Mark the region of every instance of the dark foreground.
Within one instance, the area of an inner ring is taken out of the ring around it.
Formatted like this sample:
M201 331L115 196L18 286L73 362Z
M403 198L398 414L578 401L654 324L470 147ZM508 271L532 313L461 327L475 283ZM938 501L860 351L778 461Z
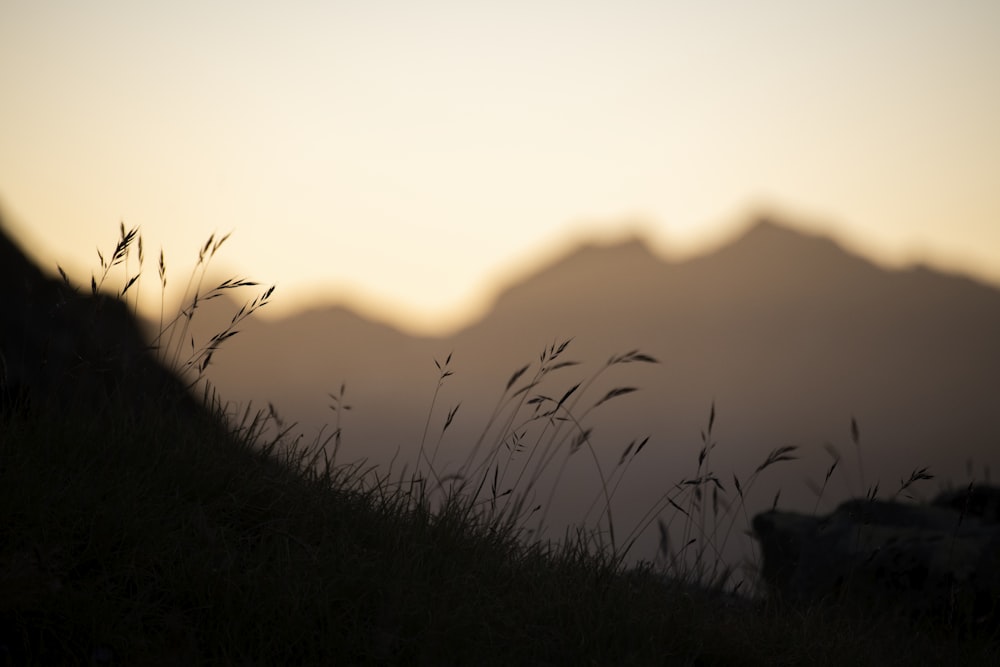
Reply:
M1000 664L1000 652L990 639L868 611L831 607L793 608L774 603L737 601L693 586L671 585L651 570L625 571L579 541L550 549L524 545L510 522L487 520L458 498L433 513L411 489L358 467L308 466L310 453L268 442L247 422L229 437L156 412L119 419L84 415L36 418L27 410L0 415L0 664L192 665L363 664L684 665L775 665Z

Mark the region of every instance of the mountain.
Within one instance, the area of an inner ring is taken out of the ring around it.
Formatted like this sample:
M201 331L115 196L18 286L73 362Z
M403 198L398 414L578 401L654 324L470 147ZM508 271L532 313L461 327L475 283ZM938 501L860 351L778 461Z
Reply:
M663 261L638 238L608 246L584 245L507 288L484 319L447 338L418 338L362 318L342 308L311 311L280 320L251 322L217 354L209 377L230 401L271 402L310 439L336 419L327 396L344 384L352 410L341 415L344 443L339 460L365 459L385 465L396 455L396 467L415 461L440 373L435 366L451 354L450 375L442 383L426 440L428 450L436 447L447 410L462 403L440 446L438 461L462 463L482 432L511 374L552 344L572 338L562 358L582 363L559 370L529 392L556 397L599 370L611 355L637 349L658 359L660 364L618 364L606 370L574 408L577 416L616 386L639 388L587 413L584 426L594 427L591 441L607 475L630 440L650 435L650 442L616 493L615 522L631 528L651 505L684 476L693 476L711 405L716 406L711 464L729 491L733 473L745 481L773 447L797 444L802 459L768 469L748 503L749 511L769 504L780 487L783 506L811 509L817 500L805 482L821 483L831 461L824 445L831 442L844 456L820 506L828 506L879 483L884 496L892 493L913 469L928 467L937 477L916 494L931 497L944 483L967 484L966 462L972 460L977 475L996 459L1000 436L1000 291L967 279L922 268L887 270L848 252L833 241L764 220L717 250L686 261ZM549 522L580 520L600 485L589 454L572 456L553 501L540 494ZM860 426L860 450L850 440L852 417ZM514 457L514 471L531 450L530 439Z

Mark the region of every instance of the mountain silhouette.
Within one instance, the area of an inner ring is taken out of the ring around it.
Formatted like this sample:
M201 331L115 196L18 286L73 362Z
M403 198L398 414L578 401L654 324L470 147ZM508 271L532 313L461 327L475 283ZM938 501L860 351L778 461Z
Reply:
M614 245L583 245L502 290L484 319L442 339L415 337L337 307L304 312L281 320L252 322L217 355L208 375L227 400L265 405L268 400L309 439L335 420L328 396L344 384L352 411L340 415L344 441L339 460L365 459L380 464L415 462L440 371L434 366L451 355L450 375L442 384L425 442L436 445L447 411L461 401L461 407L440 445L441 470L461 463L479 438L511 374L553 344L572 338L563 358L582 363L557 371L530 392L556 397L599 370L613 354L637 350L659 359L659 364L621 364L607 370L577 407L580 413L616 386L640 389L594 409L585 419L598 460L610 472L630 440L650 436L650 443L615 495L616 520L630 528L663 493L685 476L694 476L711 405L716 407L711 464L730 493L733 473L745 481L772 448L796 444L801 459L774 467L747 501L749 511L769 505L780 487L783 507L812 509L817 487L831 463L829 443L844 456L819 505L825 508L877 485L890 495L913 470L926 467L937 476L915 495L930 498L944 485L969 483L967 462L980 480L1000 449L1000 290L957 276L918 267L890 271L849 252L830 239L762 219L716 250L685 261L664 261L638 237ZM579 521L599 485L592 459L579 455L569 463L547 520ZM639 542L636 557L651 557L652 543ZM851 441L851 419L859 424L860 448Z

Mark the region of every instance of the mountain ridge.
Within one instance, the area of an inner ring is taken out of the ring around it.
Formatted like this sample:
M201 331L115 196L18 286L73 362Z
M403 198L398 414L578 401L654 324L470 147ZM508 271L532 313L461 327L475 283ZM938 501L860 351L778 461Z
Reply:
M671 259L657 252L652 241L641 233L635 233L623 239L610 242L584 238L549 260L506 280L494 290L483 315L448 332L437 334L416 333L389 319L365 315L346 301L304 306L300 309L277 318L265 318L270 323L292 320L300 317L315 318L319 311L348 311L357 318L371 324L388 327L403 335L432 340L445 340L475 326L501 304L527 284L537 287L536 283L575 265L584 266L589 272L598 267L628 260L642 267L658 270L670 267L688 267L722 261L756 264L764 258L784 270L814 266L818 258L824 262L842 260L846 255L859 267L896 274L927 272L937 276L953 278L990 290L1000 289L972 275L953 270L943 270L919 261L899 266L888 265L852 249L828 233L807 230L767 216L754 219L724 241L698 254L680 259ZM800 257L798 262L788 262L787 257ZM802 256L808 256L810 261L802 261Z

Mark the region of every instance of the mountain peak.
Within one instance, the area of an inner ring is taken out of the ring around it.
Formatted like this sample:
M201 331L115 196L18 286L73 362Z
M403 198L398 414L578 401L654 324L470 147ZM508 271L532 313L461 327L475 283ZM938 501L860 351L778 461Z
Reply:
M817 263L825 266L833 264L841 265L845 260L853 264L857 262L872 264L844 247L831 236L778 221L770 216L761 216L749 224L726 245L704 257L723 259L727 262L739 261L767 264L771 263L790 264L802 269L808 268L810 264Z
M629 268L662 264L662 260L657 255L648 239L638 232L613 240L586 239L570 247L562 257L546 265L534 274L535 278L552 273L575 272L593 273L616 272ZM522 282L533 277L528 275Z
M647 237L639 232L634 232L611 240L591 238L584 239L572 246L568 254L573 255L585 252L610 252L620 254L655 254L651 248L651 244Z
M755 242L787 242L793 239L810 239L814 240L826 238L765 215L757 218L747 225L742 233L737 235L737 243L753 240Z

